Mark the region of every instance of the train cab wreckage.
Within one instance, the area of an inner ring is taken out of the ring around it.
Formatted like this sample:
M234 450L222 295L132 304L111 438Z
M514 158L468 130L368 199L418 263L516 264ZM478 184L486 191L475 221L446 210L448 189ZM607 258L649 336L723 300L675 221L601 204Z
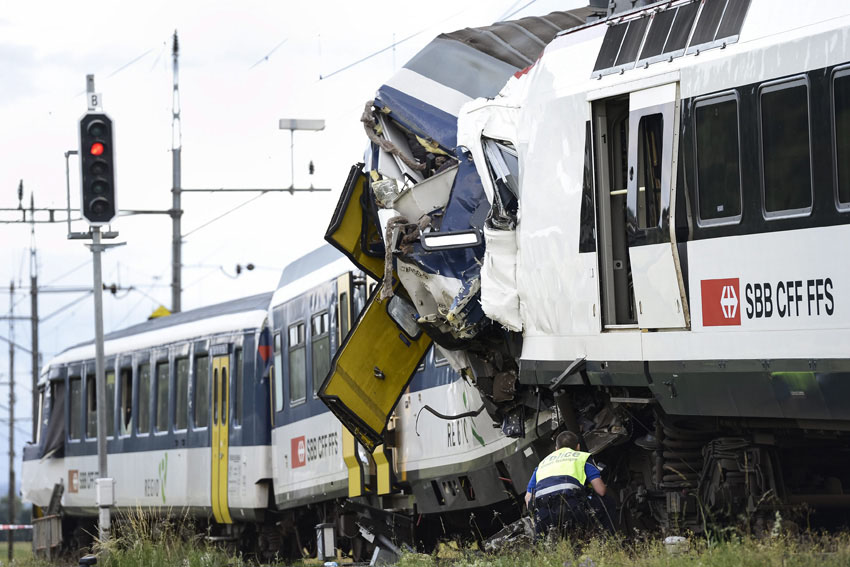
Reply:
M796 3L755 0L679 0L651 3L619 2L439 36L380 88L361 118L370 142L362 162L352 167L326 238L380 285L335 359L319 395L367 450L382 444L394 408L430 342L436 343L457 371L481 393L482 408L506 437L524 437L547 415L556 428L580 432L588 449L609 464L607 483L619 496L621 518L632 524L703 529L708 518L752 518L804 503L817 507L850 507L850 454L847 450L850 427L850 355L850 313L838 307L850 291L850 264L824 252L848 235L850 192L842 174L850 112L850 13L836 4L802 12ZM815 477L806 473L805 462L823 466ZM429 406L437 417L454 417Z

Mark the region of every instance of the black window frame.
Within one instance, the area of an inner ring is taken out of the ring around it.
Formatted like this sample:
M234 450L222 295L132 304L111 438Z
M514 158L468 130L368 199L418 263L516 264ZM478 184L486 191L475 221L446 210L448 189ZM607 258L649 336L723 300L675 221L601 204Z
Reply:
M172 366L170 358L157 358L152 365L153 373L154 413L152 417L151 428L154 434L159 436L166 435L170 432L170 405L172 386L171 376L172 374ZM160 429L159 425L160 413L160 378L159 367L164 364L167 368L166 375L166 381L167 385L166 394L166 404L165 409L166 421L164 429Z
M833 167L833 187L834 203L836 210L840 213L845 213L850 212L850 199L846 202L841 202L840 189L840 181L838 168L840 156L838 154L838 119L835 98L835 83L836 79L846 77L850 80L850 64L845 64L834 68L831 73L829 86L830 90L830 112L831 124Z
M175 357L173 362L174 370L174 400L173 408L170 412L171 421L174 432L184 432L189 430L189 416L188 412L189 400L189 386L192 375L192 357L188 355ZM180 363L184 361L187 365L186 374L186 382L183 391L184 398L181 405L180 397L179 370ZM181 412L185 422L183 427L178 427L178 412Z
M697 225L702 228L740 224L743 217L743 171L741 125L741 103L739 93L735 90L730 90L695 98L693 102L692 124L693 136L694 182L695 205L697 213L696 217ZM703 219L700 203L699 172L699 147L697 135L697 112L700 107L723 103L734 99L736 107L736 120L738 147L738 181L739 213L735 215L711 219Z
M273 335L273 357L270 380L272 391L272 405L273 413L278 413L284 411L285 407L284 382L285 378L283 360L283 333L277 330Z
M327 339L328 353L327 351L328 361L327 365L330 372L333 356L331 348L331 318L329 309L325 309L310 316L310 359L312 386L312 395L314 399L318 399L318 391L322 381L324 380L325 376L321 376L317 382L316 369L316 355L315 346L317 340ZM318 334L314 334L314 321L323 317L327 320L324 330Z
M134 395L136 387L136 377L131 359L125 359L118 365L118 402L116 407L118 410L118 429L117 434L119 438L127 438L133 435L136 411L134 411ZM125 402L129 400L130 419L125 431ZM125 372L129 373L129 393L126 392L127 388L124 378Z
M235 346L233 353L233 362L231 374L234 384L231 394L233 408L231 421L234 428L240 428L243 422L244 400L244 351L242 346Z
M81 367L76 367L76 373L69 371L68 380L68 401L69 399L68 414L69 425L68 432L68 440L73 443L82 443L85 437L85 424L86 402L84 394L84 375ZM74 423L73 398L74 396L73 385L74 381L79 382L78 411L76 422L77 436L73 437L74 429Z
M780 79L765 82L759 85L756 94L756 100L758 127L758 153L759 175L761 198L761 209L763 217L766 221L807 217L811 215L814 207L814 158L812 143L813 137L811 103L811 85L807 72ZM810 205L801 209L789 209L774 211L768 211L766 207L767 197L765 182L763 111L762 97L766 93L770 93L802 86L806 89L806 106L808 130Z
M306 321L301 320L291 324L287 328L287 348L286 381L289 385L289 392L288 403L289 407L294 407L306 403L308 398L307 391L307 378L308 374L307 369L307 344ZM304 393L303 397L299 398L293 399L292 376L293 363L292 358L292 352L300 348L304 351L304 362L301 369L303 373ZM299 342L293 345L291 340L292 334L292 329L297 329L301 328L298 338Z
M143 359L139 360L135 366L136 378L134 389L136 393L136 405L137 411L133 419L133 430L136 436L149 436L153 429L151 406L153 387L153 378L152 365L149 357L147 356ZM143 367L147 367L147 402L146 407L142 407L142 371ZM146 417L147 423L147 427L145 431L140 430L140 423L143 413Z
M210 395L212 388L212 358L208 352L201 352L196 350L193 354L190 374L192 411L190 415L191 421L190 425L193 431L206 431L210 425L211 419ZM205 395L203 400L199 397L202 390L199 386L198 360L206 358L206 380ZM206 421L204 425L199 425L199 411L206 411Z

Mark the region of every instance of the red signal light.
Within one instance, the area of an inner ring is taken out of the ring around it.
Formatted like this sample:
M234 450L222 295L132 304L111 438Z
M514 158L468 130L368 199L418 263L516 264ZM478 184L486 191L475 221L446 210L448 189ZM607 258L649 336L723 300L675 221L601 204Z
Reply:
M91 145L90 151L91 155L98 156L102 155L104 152L104 146L101 142L96 142Z

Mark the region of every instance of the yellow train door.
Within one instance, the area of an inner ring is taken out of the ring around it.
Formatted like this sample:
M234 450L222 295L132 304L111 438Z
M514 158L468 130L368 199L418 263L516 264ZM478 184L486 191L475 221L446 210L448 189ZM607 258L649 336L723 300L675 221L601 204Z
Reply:
M228 488L228 470L229 450L228 445L229 429L229 355L213 357L213 381L211 451L211 498L214 517L217 523L233 523L229 511L227 488Z

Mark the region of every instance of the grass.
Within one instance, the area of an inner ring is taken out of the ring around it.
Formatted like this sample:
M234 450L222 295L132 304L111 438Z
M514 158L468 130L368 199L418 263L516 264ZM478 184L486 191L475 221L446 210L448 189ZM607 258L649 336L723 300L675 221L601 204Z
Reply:
M407 554L401 560L399 567L544 567L599 567L618 566L651 567L749 567L850 566L850 534L834 536L811 536L794 539L784 537L761 540L742 539L710 545L703 540L691 538L690 549L684 553L671 554L661 541L631 543L619 540L598 538L582 544L566 541L550 544L538 544L493 555L487 555L474 551L457 552L454 557L442 557L438 555Z
M703 537L690 536L687 549L674 553L667 549L660 538L637 542L622 539L598 537L587 541L565 541L518 544L513 548L498 554L485 554L475 549L459 549L455 544L441 545L439 551L431 555L407 553L400 560L399 567L605 567L615 566L656 567L799 567L814 565L829 567L850 565L850 533L824 535L808 532L801 535L775 533L761 539L731 535L725 541L713 542ZM254 564L227 550L208 542L205 537L196 533L189 518L165 519L153 518L140 511L123 517L112 538L105 544L95 544L101 567L246 567ZM82 553L63 562L49 563L32 557L29 542L17 542L13 567L47 567L51 565L72 566Z

